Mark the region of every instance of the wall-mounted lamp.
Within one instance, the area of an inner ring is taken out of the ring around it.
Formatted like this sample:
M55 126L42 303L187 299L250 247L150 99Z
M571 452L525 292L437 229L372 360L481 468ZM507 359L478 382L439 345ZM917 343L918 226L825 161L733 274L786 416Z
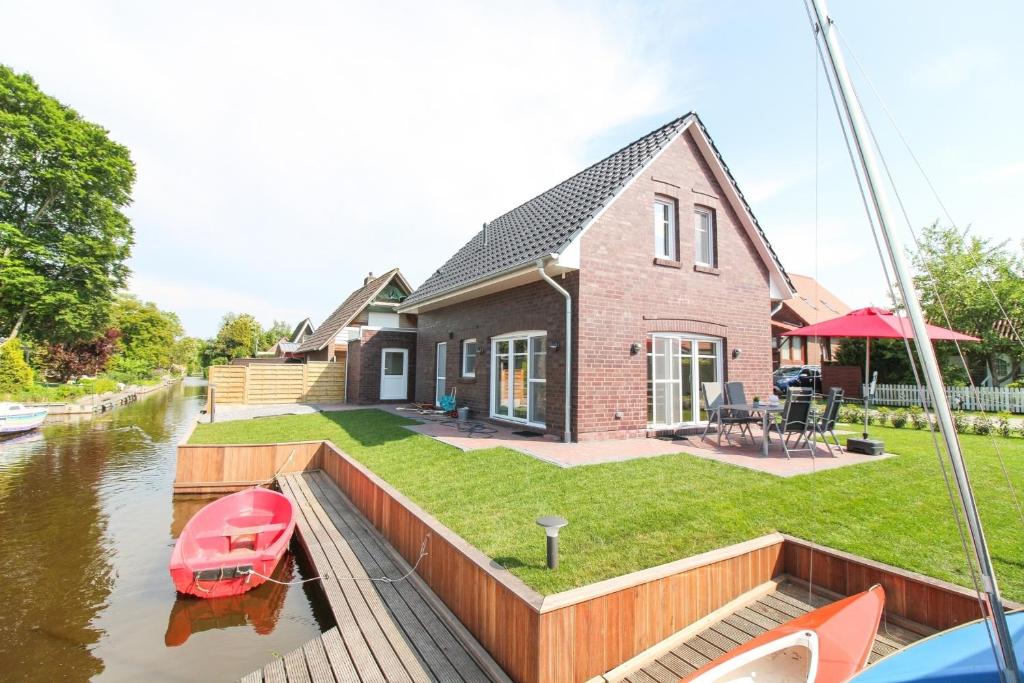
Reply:
M635 355L639 354L642 345L638 342L633 342L630 346L630 354Z
M733 359L737 359L741 356L742 352L743 351L739 348L734 348L731 353L731 355Z
M560 528L565 526L569 523L565 518L558 516L542 516L535 521L538 525L545 529L546 539L547 565L548 569L557 569L558 565L558 553L559 543L558 536Z
M450 340L454 338L454 333L450 331L448 333L448 337Z
M556 352L560 349L560 342L556 340L552 340L548 345L548 347L551 351Z

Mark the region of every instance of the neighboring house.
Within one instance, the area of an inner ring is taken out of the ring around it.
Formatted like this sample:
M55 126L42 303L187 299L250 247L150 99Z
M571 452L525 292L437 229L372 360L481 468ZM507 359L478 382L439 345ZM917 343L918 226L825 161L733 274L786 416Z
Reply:
M844 315L852 309L812 277L790 273L790 278L796 290L793 297L776 305L772 315L773 367L811 364L816 365L832 361L839 346L829 338L782 337L783 333L805 326L822 322Z
M416 400L430 403L455 388L459 405L468 405L475 414L554 433L577 440L629 437L693 426L701 421L699 382L736 379L745 382L748 397L769 395L772 355L769 311L774 303L792 296L792 285L699 118L691 113L670 122L489 223L403 302L398 311L418 315Z
M413 289L396 267L378 278L371 273L364 279L363 286L355 291L319 326L300 343L297 352L307 360L346 362L346 394L348 402L375 403L379 401L407 401L411 399L416 353L416 317L398 312L398 307Z
M305 340L313 334L314 328L309 318L306 318L297 325L289 338L281 337L268 351L256 353L257 356L271 356L286 359L301 358L303 355L298 352L301 345Z
M297 324L288 341L301 345L306 339L312 335L315 329L310 319L307 318Z
M985 364L985 376L981 382L981 386L1003 387L1011 385L1017 385L1024 380L1024 356L1019 355L1013 356L1006 353L994 353ZM1024 331L1024 325L1019 322L1013 323L1008 319L997 320L991 328L999 338L1018 343L1018 335Z

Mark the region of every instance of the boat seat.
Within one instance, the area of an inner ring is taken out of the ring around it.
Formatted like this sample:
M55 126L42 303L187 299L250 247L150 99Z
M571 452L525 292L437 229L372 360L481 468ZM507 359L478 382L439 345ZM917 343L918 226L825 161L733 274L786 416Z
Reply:
M222 537L233 537L238 536L253 535L261 533L279 531L285 529L287 525L286 523L274 523L268 524L245 527L226 526L219 530L213 530L200 533L196 535L196 539L202 539Z

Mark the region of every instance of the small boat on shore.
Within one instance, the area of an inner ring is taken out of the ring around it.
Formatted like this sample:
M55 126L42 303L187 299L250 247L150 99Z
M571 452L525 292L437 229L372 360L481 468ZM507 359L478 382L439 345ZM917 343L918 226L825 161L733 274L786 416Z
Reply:
M287 549L295 526L294 505L285 495L263 488L253 488L225 496L205 506L185 525L172 553L169 568L177 592L202 598L212 598L239 595L262 584L272 573Z
M759 636L712 662L683 680L688 683L842 683L863 669L868 661L884 607L884 590L877 584L869 590L833 603L808 613Z
M19 403L5 402L0 402L0 434L14 434L29 431L37 428L43 423L48 414L48 409L41 407L30 407Z

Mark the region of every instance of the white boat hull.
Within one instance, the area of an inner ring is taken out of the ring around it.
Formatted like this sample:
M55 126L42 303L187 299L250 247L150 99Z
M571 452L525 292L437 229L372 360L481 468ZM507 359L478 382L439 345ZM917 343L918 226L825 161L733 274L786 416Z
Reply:
M49 412L46 408L30 408L17 404L0 404L0 434L14 434L29 431L37 428L43 423Z

